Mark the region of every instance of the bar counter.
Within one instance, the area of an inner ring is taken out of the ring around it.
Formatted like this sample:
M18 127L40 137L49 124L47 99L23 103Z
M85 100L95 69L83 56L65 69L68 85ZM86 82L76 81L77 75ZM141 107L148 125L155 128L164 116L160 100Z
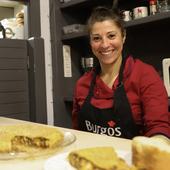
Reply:
M110 137L105 135L101 135L85 132L75 130L66 128L59 127L55 127L58 128L64 132L70 132L76 136L76 141L71 144L63 148L55 153L56 154L54 155L59 154L66 152L70 152L70 151L75 149L82 148L98 146L111 146L118 150L129 151L131 150L131 140L123 139L122 138ZM55 156L53 155L49 155L51 156L39 157L34 159L30 159L6 160L0 160L0 170L44 170L44 164L47 159L52 156ZM2 117L0 117L0 126L3 125L15 124L22 123L27 123L29 122L19 120Z

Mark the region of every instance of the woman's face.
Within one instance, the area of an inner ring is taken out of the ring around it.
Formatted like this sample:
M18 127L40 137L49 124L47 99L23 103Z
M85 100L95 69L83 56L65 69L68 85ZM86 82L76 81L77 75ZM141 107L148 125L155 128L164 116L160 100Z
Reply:
M90 35L90 42L92 50L92 51L94 54L98 59L100 63L101 64L105 65L106 64L112 64L116 62L118 58L122 56L123 42L124 44L125 38L126 37L123 37L121 30L112 20L107 20L100 22L96 22L92 27Z

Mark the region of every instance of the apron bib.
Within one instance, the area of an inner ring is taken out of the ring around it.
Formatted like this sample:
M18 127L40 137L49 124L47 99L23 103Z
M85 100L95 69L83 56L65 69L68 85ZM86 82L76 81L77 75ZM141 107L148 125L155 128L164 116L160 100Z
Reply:
M133 119L132 113L128 99L126 95L126 94L123 83L123 71L125 63L125 59L124 61L123 59L119 74L119 83L117 87L113 96L114 104L114 108L112 107L113 108L100 109L92 105L90 101L93 96L94 86L95 86L96 78L98 71L95 71L90 86L89 92L78 115L78 125L80 130L86 131L99 134L103 134L111 136L120 137L124 138L131 139L135 136L139 135L139 128L135 123Z

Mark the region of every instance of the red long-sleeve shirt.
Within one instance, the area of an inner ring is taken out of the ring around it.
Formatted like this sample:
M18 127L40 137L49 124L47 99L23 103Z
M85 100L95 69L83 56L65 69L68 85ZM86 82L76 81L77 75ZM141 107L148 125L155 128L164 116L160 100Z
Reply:
M166 90L163 83L155 69L151 66L137 59L133 59L132 57L129 57L126 62L124 73L124 85L125 89L132 111L134 119L137 124L144 125L144 133L143 135L147 136L151 136L155 134L163 134L170 137L170 124L169 120L170 114L168 111L168 98ZM91 100L91 102L95 107L102 108L109 108L114 107L113 95L115 90L118 83L118 79L116 79L111 90L100 78L98 75L96 79L96 84L94 90L94 96ZM84 101L88 94L91 80L92 80L92 70L91 72L86 73L77 81L75 89L74 97L74 101L72 114L73 128L78 129L77 115Z

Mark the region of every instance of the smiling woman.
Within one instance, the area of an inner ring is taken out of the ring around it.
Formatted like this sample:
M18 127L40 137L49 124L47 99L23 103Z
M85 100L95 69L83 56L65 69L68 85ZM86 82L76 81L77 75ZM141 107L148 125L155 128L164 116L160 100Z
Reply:
M138 59L134 59L131 54L125 54L124 49L124 45L126 38L126 31L124 27L124 23L123 18L118 10L105 8L100 6L94 9L87 23L91 48L93 53L99 62L99 65L90 71L84 74L77 82L74 94L74 102L72 114L73 127L80 130L101 134L106 134L106 135L132 139L134 137L139 135L148 136L162 135L170 137L170 132L167 93L162 81L154 68Z

